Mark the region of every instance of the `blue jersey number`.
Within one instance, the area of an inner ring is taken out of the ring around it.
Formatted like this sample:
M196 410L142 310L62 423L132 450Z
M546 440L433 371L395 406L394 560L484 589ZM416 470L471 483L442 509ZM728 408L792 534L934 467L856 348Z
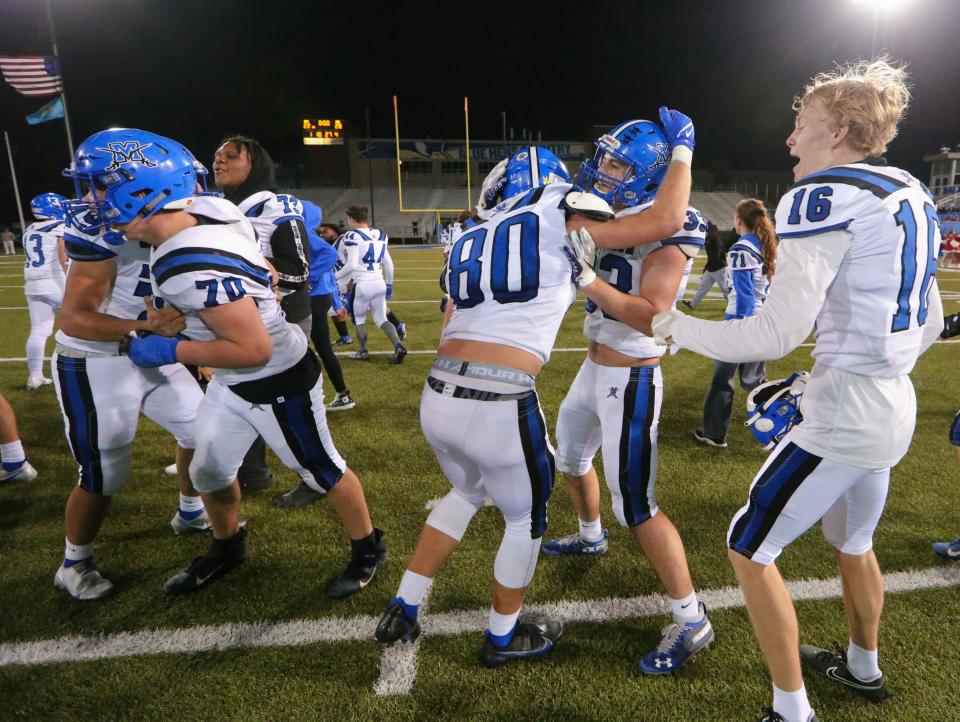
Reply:
M42 243L43 238L41 234L34 233L27 239L34 244L32 251L33 259L30 258L30 253L27 254L27 260L24 267L38 268L45 264L45 256L43 252ZM25 243L25 249L27 248Z
M924 325L928 314L928 295L931 281L936 270L936 231L939 221L935 207L928 203L923 204L927 230L925 260L925 268L918 269L917 256L918 231L917 220L913 209L907 200L902 200L894 217L898 225L903 228L904 242L901 260L901 283L897 299L897 309L892 319L891 332L905 331L910 327L911 317L910 299L917 281L918 270L920 270L919 306L916 317L918 326Z
M630 262L622 256L614 254L602 255L598 268L604 279L610 282L614 269L616 273L616 280L613 284L620 292L629 294L632 292L633 276L633 268ZM597 305L588 302L588 312L592 312ZM608 319L617 320L612 316L602 310L603 317Z
M285 214L289 214L302 215L302 205L299 200L292 196L280 194L276 196L277 200L283 204Z
M368 246L367 251L362 258L362 262L367 263L367 271L374 271L374 264L381 263L386 249L386 244L383 244L378 257L375 253L375 246L371 242Z
M485 272L489 277L489 285L495 301L502 304L524 302L534 298L538 295L540 266L539 247L539 218L535 212L524 212L504 220L494 228L489 267L485 269L482 256L489 229L481 226L460 236L450 253L449 268L449 293L457 308L471 308L486 300L480 284ZM511 291L508 286L509 271L512 263L519 263L520 289ZM518 234L517 252L511 252L510 233ZM467 257L463 258L464 248L470 245Z
M196 288L202 290L207 290L207 297L203 305L208 308L219 305L217 298L218 294L218 287L222 286L230 303L243 297L246 292L242 285L241 279L233 277L229 277L219 281L216 279L196 280L195 284Z
M830 186L821 186L811 191L806 206L806 219L810 222L819 222L824 220L829 216L832 206L830 199L834 191ZM807 189L803 187L794 194L791 209L787 222L791 225L798 225L801 221L800 211Z

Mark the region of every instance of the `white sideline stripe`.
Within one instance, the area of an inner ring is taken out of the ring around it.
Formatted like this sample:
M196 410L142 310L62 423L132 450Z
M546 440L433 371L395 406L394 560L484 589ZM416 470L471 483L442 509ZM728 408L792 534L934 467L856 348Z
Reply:
M0 666L33 666L157 654L180 654L250 647L293 647L326 642L372 641L378 617L357 615L352 617L334 617L277 622L236 623L171 629L156 629L87 637L76 635L47 640L0 644ZM664 615L670 610L664 596L658 594L624 598L605 598L583 601L561 601L530 606L526 610L529 614L554 616L565 622L607 622ZM960 586L960 564L926 569L889 573L883 576L886 594ZM420 621L424 636L450 636L482 631L486 626L488 607L478 609L446 612L426 617ZM794 601L833 599L841 596L841 581L836 577L827 579L807 579L788 582L787 586ZM739 587L700 590L699 595L711 610L737 608L744 606Z
M422 636L411 644L403 643L384 648L380 660L380 675L373 687L376 696L392 696L409 694L415 681L418 670L417 654L422 640ZM427 589L421 602L419 614L426 614L429 609L429 594L432 588L432 583Z

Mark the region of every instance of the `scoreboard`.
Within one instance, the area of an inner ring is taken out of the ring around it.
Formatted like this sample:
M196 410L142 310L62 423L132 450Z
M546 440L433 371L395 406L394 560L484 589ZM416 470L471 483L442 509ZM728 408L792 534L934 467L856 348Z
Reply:
M312 118L303 120L303 145L344 145L344 130L343 121L336 119L322 119Z

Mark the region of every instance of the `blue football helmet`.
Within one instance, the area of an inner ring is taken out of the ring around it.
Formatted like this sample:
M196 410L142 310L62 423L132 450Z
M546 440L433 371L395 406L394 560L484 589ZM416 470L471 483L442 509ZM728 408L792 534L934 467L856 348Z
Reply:
M752 390L747 399L747 420L745 424L765 450L772 450L791 429L802 421L802 415L799 408L800 401L809 377L808 372L797 372L787 378L764 383Z
M645 120L631 120L619 124L611 132L600 137L595 143L596 150L593 158L585 160L580 167L577 182L579 187L602 198L612 205L635 206L653 198L667 171L670 161L670 144L660 126L653 122ZM614 178L600 170L607 155L629 166L623 179Z
M64 208L64 203L67 199L63 196L55 193L44 193L33 198L30 205L33 214L37 220L63 220L65 211Z
M513 156L498 163L484 181L476 213L485 220L501 210L500 205L509 199L532 189L556 182L570 182L570 175L564 163L551 151L546 148L537 146L526 146L517 151Z
M179 209L188 206L195 195L206 192L205 178L207 171L184 146L170 139L150 132L134 129L109 129L92 135L77 147L71 167L63 171L64 175L73 179L77 198L65 202L66 215L71 224L88 234L109 225L129 223L137 218L146 219L161 209Z

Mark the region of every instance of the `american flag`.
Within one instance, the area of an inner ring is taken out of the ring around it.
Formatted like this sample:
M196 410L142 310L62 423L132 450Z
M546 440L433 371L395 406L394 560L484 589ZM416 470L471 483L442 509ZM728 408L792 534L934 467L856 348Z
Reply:
M40 96L55 95L61 92L61 79L59 65L55 56L0 56L0 70L5 81L20 93L27 96Z

